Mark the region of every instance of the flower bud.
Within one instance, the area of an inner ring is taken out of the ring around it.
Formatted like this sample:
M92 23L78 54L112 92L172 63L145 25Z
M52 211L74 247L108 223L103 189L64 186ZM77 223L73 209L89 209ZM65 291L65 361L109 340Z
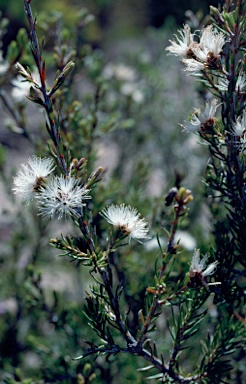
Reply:
M186 188L182 187L181 186L178 192L177 198L180 200L184 200L185 199L187 195L187 191Z
M80 384L85 384L85 380L83 376L81 376L83 375L79 373L77 376L77 383Z
M71 74L75 66L75 63L71 61L63 68L63 69L61 73L59 75L55 80L53 85L50 91L50 95L54 94L60 87L63 83L68 75Z
M187 204L195 199L194 198L191 194L187 196L184 200L184 204Z
M63 76L65 78L70 74L71 74L75 67L75 63L72 61L70 61L64 68L61 73L60 76Z
M43 101L41 97L40 98L40 94L37 89L32 86L30 88L29 96L27 96L27 98L35 103L40 105L43 106Z
M30 78L30 75L22 65L18 62L15 65L15 66L19 74L25 78Z
M165 204L166 206L170 206L172 203L175 196L177 195L178 191L177 187L174 187L170 189L167 196L166 196L165 200Z
M100 167L98 169L91 174L87 183L86 188L89 188L96 183L101 179L100 176L102 175L103 169L104 168Z
M92 369L91 364L87 363L84 365L83 371L83 375L85 376L89 376L89 375L91 371L91 367Z
M216 7L210 6L210 12L214 19L218 22L223 23L224 21L224 19L222 15Z

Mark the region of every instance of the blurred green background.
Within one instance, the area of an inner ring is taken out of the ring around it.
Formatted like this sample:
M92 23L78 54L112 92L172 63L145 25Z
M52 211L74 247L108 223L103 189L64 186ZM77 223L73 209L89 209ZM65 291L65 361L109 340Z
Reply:
M125 203L136 207L149 220L153 239L145 249L137 243L123 253L121 269L129 276L125 293L130 294L141 308L145 290L152 282L154 263L159 252L155 237L158 229L163 242L166 235L162 229L167 226L170 213L163 208L165 195L173 183L177 172L185 177L184 184L194 191L195 200L190 211L189 220L184 220L178 237L188 240L187 229L193 235L191 244L180 244L184 249L176 273L185 273L188 268L188 260L197 240L200 248L207 248L209 230L206 212L200 201L202 196L200 179L208 156L203 156L205 149L197 144L197 139L181 131L179 124L185 120L193 107L201 105L193 83L182 71L180 63L173 56L167 56L165 49L177 26L186 21L185 11L191 8L201 21L209 11L209 5L218 1L174 0L60 0L32 0L33 14L38 13L38 28L46 19L52 26L52 17L60 11L61 17L53 27L59 26L63 30L64 46L69 50L75 46L71 44L79 11L85 6L95 16L94 21L87 26L80 37L79 48L84 50L78 59L73 92L64 113L75 114L69 124L69 130L75 145L74 154L88 158L92 168L96 159L106 170L106 181L93 198L94 211L98 212L110 203ZM12 166L17 167L35 150L13 132L7 132L0 138L7 150L6 173L1 176L6 190L5 194L11 201L3 213L0 224L2 245L1 266L4 272L0 284L0 350L4 360L0 364L0 381L4 377L4 383L83 383L75 377L84 371L85 360L76 362L72 359L84 349L83 337L91 333L82 314L84 302L84 290L88 285L87 271L69 263L67 259L57 257L58 252L51 249L48 244L50 236L71 231L67 226L61 227L61 223L44 223L33 209L17 208L12 195ZM143 384L142 374L135 372L143 364L130 356L123 356L111 364L99 359L92 366L97 375L95 383ZM7 46L15 37L19 28L27 25L21 0L0 0L0 7L4 15L11 20L4 38L4 53ZM97 78L104 79L98 115L105 127L92 142L80 130L90 128L91 107L96 99ZM37 151L42 153L40 148L46 148L47 136L43 134L44 117L26 101L27 108L27 122L34 137L41 136L37 141ZM48 30L46 37L45 53L49 71L49 82L54 76L55 66L53 41ZM194 352L192 356L184 355L185 364L192 365L196 357ZM164 352L168 353L171 338L165 338ZM115 121L116 129L107 128L107 121ZM29 376L36 379L28 381L21 379ZM4 108L2 115L3 120L8 116ZM161 332L168 332L163 322ZM41 38L47 30L41 28ZM8 83L7 92L12 87ZM96 223L98 234L100 226Z
M100 44L104 40L141 34L142 30L149 26L152 26L157 28L162 27L164 23L171 19L181 26L185 21L185 11L191 9L195 13L200 12L207 15L209 9L209 5L213 5L217 6L222 1L214 0L209 1L205 0L127 0L123 1L119 0L60 0L59 2L55 0L44 0L40 1L33 1L32 8L39 13L43 11L50 11L54 9L63 13L66 22L72 25L78 12L81 8L85 7L96 16L96 24L90 38ZM20 26L26 25L25 16L23 12L23 2L14 0L0 0L0 8L5 16L10 19L10 26L7 34L4 38L4 49L9 42L15 37Z

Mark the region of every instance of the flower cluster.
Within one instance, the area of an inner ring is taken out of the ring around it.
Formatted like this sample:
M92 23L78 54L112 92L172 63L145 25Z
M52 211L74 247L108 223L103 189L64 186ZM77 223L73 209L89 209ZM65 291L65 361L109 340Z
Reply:
M224 33L219 32L219 33L214 30L212 25L209 25L202 30L201 33L200 42L194 41L194 35L192 34L188 25L185 25L183 30L180 30L179 33L180 37L176 37L177 42L171 40L171 46L166 48L170 53L181 57L182 61L186 66L186 70L192 72L197 72L206 68L213 69L217 70L222 68L220 58L223 47L226 41Z
M81 208L86 205L84 201L91 198L89 195L90 190L87 183L85 186L80 185L79 180L70 175L66 176L52 176L50 175L55 168L53 160L46 158L42 158L34 156L28 160L28 165L22 164L20 169L14 179L14 193L18 195L27 205L30 201L35 199L41 215L45 218L49 218L53 219L57 215L59 220L64 217L71 216L79 217L81 213ZM112 205L102 211L101 215L110 223L115 227L120 230L122 234L129 236L129 239L133 238L138 240L146 238L148 233L147 222L141 218L137 210L129 206L122 205L118 206ZM93 174L94 179L96 179L98 172Z
M68 215L78 215L77 211L84 205L84 200L90 198L89 194L89 189L81 186L76 178L72 177L53 177L49 176L55 168L52 160L34 156L28 160L28 165L21 164L22 169L18 171L17 175L14 179L15 188L13 188L15 194L19 195L20 198L28 204L31 200L35 199L40 210L40 214L47 218L53 218L57 214L59 219Z
M122 204L118 206L112 204L108 207L102 211L101 215L111 224L123 234L129 236L129 240L132 238L137 240L141 240L147 238L148 229L147 227L148 223L143 219L140 218L140 215L136 209L130 206L126 206Z

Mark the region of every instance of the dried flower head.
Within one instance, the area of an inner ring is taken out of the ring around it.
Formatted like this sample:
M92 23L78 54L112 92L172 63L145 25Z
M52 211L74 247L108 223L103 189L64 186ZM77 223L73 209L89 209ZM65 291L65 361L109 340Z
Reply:
M119 207L113 204L103 210L101 214L107 221L124 234L129 236L130 239L133 238L137 240L147 238L148 229L147 227L148 223L144 219L140 219L140 215L136 209L130 206L126 206L122 203Z
M33 199L35 195L40 189L46 180L46 178L55 168L54 164L52 159L44 158L44 159L34 156L28 160L28 165L23 164L21 165L22 169L19 170L14 180L15 188L13 188L15 194L19 195L22 200L28 203L32 199Z
M218 264L218 260L212 263L206 268L206 266L207 256L203 257L203 259L201 259L200 255L200 251L199 249L195 249L193 257L191 263L189 275L190 275L190 284L193 286L200 286L205 284L206 282L206 277L213 274L215 271ZM215 284L219 284L221 283L217 283Z
M183 29L178 30L179 36L175 35L177 41L169 40L171 44L170 46L165 49L170 52L170 54L177 56L188 58L189 57L193 57L193 53L192 48L195 44L197 44L194 40L194 36L191 32L189 25L185 24Z
M84 187L78 186L78 180L72 177L67 177L59 176L61 177L56 177L49 181L46 186L42 188L38 196L38 206L41 214L46 218L54 218L57 214L59 220L64 216L65 217L73 215L78 217L78 209L85 205L83 200L92 198L88 196L89 190Z
M211 130L214 126L216 122L215 114L218 107L218 102L215 98L210 102L206 102L205 108L204 111L199 110L201 109L196 109L193 113L188 125L183 126L185 130L193 132L197 132L198 131L203 132L207 132Z

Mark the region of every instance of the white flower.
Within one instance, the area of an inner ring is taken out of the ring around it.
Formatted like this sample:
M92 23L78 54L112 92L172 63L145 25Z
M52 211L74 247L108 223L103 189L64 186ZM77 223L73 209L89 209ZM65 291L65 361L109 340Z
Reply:
M92 198L88 196L89 190L84 187L78 186L78 180L72 177L65 177L61 176L59 177L55 177L48 182L44 188L43 186L37 198L38 200L38 206L40 210L40 214L47 218L54 218L55 215L58 215L58 219L61 219L63 216L72 215L78 216L78 209L85 205L83 202L83 200Z
M200 251L199 249L195 249L191 264L190 269L190 273L195 274L200 274L203 278L205 277L213 274L218 264L218 261L216 261L212 263L206 268L207 255L202 260L200 257Z
M170 46L165 49L175 56L185 57L188 57L190 52L191 52L191 46L194 44L193 35L191 32L189 25L185 24L183 29L178 30L179 36L175 35L177 42L172 40L169 40L171 44Z
M196 132L200 130L205 131L209 128L213 127L213 126L215 122L216 121L214 116L219 105L217 103L219 102L215 99L214 98L211 102L211 103L207 101L203 112L202 113L200 109L196 109L193 113L188 125L183 126L185 130L193 132Z
M33 157L28 159L28 165L23 164L21 165L22 169L18 171L17 175L14 179L15 188L13 188L15 194L18 194L23 201L29 202L35 195L38 191L48 175L56 168L53 165L53 160L46 158L43 159L34 155Z
M202 30L201 34L200 43L194 43L190 48L193 54L194 55L190 55L192 58L182 60L187 67L186 69L187 71L196 72L201 70L207 67L213 69L220 69L221 67L220 56L222 48L226 41L224 33L218 33L213 30L213 26L210 25Z
M235 89L236 87L236 91L240 93L241 92L245 92L246 90L246 74L245 72L241 70L239 73L236 84Z
M217 88L222 91L227 91L229 86L229 81L226 75L222 76L221 76L218 81Z
M209 25L201 31L200 44L193 48L193 51L198 58L203 61L205 61L209 60L208 54L209 56L209 54L215 58L219 58L223 47L226 41L225 36L224 34L220 32L218 33L213 30L213 25Z
M238 75L238 76L235 87L235 91L239 93L242 93L246 91L246 74L245 72L241 70ZM229 86L229 81L226 75L222 76L224 77L220 77L218 83L217 88L222 91L227 91Z
M238 117L236 121L233 125L234 131L237 136L242 136L246 131L246 112L244 109L243 114L243 116L242 117Z
M138 239L136 240L147 238L148 229L147 227L148 223L144 219L140 219L140 215L136 209L130 206L126 206L122 204L118 206L112 204L108 207L102 211L101 215L111 224L118 229L123 233L129 235L130 240L131 238Z
M184 70L191 72L198 72L204 69L204 63L202 63L192 58L190 59L183 59L182 62L186 65L186 69Z

